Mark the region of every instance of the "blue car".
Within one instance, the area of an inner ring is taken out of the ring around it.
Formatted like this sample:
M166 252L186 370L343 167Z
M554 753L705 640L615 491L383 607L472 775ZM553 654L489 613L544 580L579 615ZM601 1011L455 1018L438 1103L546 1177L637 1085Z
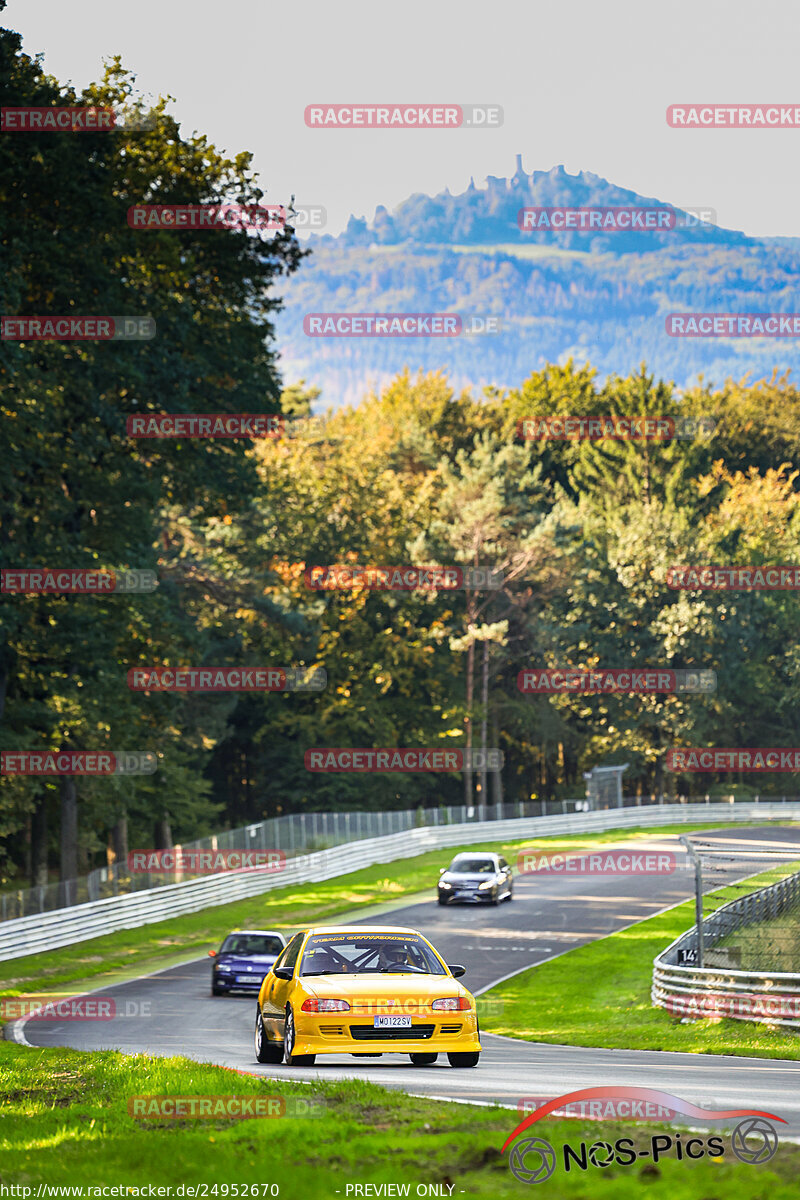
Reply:
M224 940L219 950L209 950L209 957L215 959L212 970L212 995L219 996L235 991L258 992L263 979L286 945L286 940L281 933L273 931L233 931Z

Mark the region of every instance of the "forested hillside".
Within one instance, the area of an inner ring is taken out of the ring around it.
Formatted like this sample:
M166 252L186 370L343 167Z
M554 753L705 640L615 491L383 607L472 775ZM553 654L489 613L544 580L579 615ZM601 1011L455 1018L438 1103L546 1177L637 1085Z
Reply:
M647 199L591 174L569 175L560 167L527 175L519 168L511 179L490 178L486 186L455 195L412 196L392 214L380 207L371 222L353 217L342 235L310 239L312 252L285 290L286 306L277 323L286 378L305 377L321 387L325 404L356 403L367 386L384 382L402 368L446 369L456 386L495 384L508 387L546 362L590 362L602 373L622 373L644 360L660 376L682 386L705 378L718 384L732 379L770 377L773 368L799 370L800 348L796 338L674 338L665 333L665 317L671 311L790 312L798 309L800 250L793 239L755 239L698 219L675 204L676 228L659 231L520 230L518 216L526 206L669 208L673 199ZM499 334L453 338L311 338L303 331L303 316L313 312L392 312L488 313L500 319ZM698 208L707 213L708 198L698 198Z

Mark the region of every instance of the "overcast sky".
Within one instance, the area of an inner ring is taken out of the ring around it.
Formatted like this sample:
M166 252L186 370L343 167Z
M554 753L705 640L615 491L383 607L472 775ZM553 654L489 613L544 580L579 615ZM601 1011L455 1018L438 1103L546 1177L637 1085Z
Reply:
M658 4L644 0L491 0L403 0L395 5L368 0L304 0L280 5L264 0L11 0L0 21L22 33L26 53L44 52L45 70L80 87L99 76L103 58L119 52L144 93L176 96L173 110L188 132L197 129L224 151L252 150L268 202L281 203L293 192L299 204L325 206L329 232L338 232L351 212L371 218L378 203L392 208L412 192L462 191L473 174L479 187L487 175L512 175L518 152L528 172L562 163L571 174L586 169L646 196L679 205L711 207L722 225L756 235L800 235L800 130L669 129L664 112L671 103L800 103L800 11L785 0L675 0ZM503 106L505 123L498 129L367 130L309 129L303 122L307 103L400 102L491 103Z

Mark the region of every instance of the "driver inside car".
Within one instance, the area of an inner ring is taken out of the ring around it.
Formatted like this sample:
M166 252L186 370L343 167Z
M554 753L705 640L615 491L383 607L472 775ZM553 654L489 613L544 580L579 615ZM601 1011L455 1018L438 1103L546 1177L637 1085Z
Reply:
M315 948L305 964L304 974L315 973L329 973L333 974L346 972L347 967L329 951L327 947L322 946Z
M379 959L380 963L380 969L384 971L401 971L411 966L408 950L404 947L391 945L386 947L381 948Z

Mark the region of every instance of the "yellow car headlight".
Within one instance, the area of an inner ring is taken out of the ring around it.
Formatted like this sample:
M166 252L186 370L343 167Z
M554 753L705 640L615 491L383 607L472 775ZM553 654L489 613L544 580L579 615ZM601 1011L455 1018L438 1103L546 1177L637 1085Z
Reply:
M308 1013L331 1012L338 1012L349 1011L351 1007L349 1003L342 999L332 999L324 998L322 999L310 998L305 1000L301 1007L301 1011Z

